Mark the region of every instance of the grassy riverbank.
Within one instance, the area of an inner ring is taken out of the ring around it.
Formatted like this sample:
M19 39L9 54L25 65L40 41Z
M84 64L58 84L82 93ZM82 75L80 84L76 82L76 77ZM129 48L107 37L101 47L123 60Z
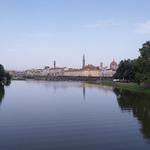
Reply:
M101 85L112 86L113 87L122 89L127 90L134 92L137 92L150 94L150 88L145 88L136 84L137 83L124 83L109 81L98 81L94 82L91 83L95 84L99 84Z

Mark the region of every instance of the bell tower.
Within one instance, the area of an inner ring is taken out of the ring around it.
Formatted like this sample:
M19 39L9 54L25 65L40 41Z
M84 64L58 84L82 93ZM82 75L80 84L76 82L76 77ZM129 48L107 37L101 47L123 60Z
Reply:
M56 67L56 61L54 59L53 66L54 64L54 70Z
M83 55L82 66L82 70L85 66L85 55Z

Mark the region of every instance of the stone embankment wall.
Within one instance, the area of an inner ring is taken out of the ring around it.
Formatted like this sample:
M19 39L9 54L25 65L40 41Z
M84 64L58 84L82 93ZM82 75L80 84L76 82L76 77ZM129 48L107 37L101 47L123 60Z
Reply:
M33 77L25 77L25 79L29 79L40 80L55 81L91 81L106 80L110 80L113 78L109 77L102 77L104 78L100 77L102 78L98 77L92 77L88 76L90 77L82 76L46 76L48 77L40 76L35 76Z

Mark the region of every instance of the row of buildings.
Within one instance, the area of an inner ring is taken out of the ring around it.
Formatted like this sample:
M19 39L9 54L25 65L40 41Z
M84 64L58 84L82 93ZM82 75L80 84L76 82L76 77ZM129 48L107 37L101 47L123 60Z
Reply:
M51 67L47 66L42 69L37 69L25 70L24 72L20 72L20 74L27 77L42 76L71 76L76 77L74 76L81 77L112 77L116 71L118 67L118 66L114 59L110 64L110 67L104 67L102 62L101 64L100 62L100 66L95 66L91 64L86 65L85 56L83 56L82 64L82 68L77 69L73 68L59 67L56 66L56 61L54 61L53 67Z

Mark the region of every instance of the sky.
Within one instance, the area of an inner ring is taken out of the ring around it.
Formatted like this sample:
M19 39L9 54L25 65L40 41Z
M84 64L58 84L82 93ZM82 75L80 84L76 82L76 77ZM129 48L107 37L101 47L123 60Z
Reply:
M108 66L110 62L114 59L118 62L123 59L133 59L139 56L139 50L146 41L150 40L150 0L0 0L0 64L3 64L6 69L11 70L22 70L34 68L42 68L45 66L53 66L53 60L56 60L58 67L75 67L77 68L82 66L82 59L84 53L85 55L87 64L99 65L101 61Z

